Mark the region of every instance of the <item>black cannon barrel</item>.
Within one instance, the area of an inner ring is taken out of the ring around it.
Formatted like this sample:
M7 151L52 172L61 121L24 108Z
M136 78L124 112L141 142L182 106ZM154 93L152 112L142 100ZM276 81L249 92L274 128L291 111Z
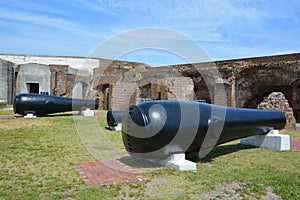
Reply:
M198 152L202 149L208 149L220 144L237 139L254 135L263 135L273 129L284 129L286 122L285 114L278 110L269 110L247 109L224 107L205 103L195 102L165 101L149 101L138 105L131 105L125 112L123 119L122 137L125 148L132 156L154 159L164 158L176 153L187 153Z
M110 127L113 127L118 125L118 123L122 123L122 121L125 111L123 110L109 110L107 113L106 117L107 123Z
M71 98L61 97L43 94L23 93L25 94L20 94L15 97L14 103L13 108L14 106L14 112L19 114L24 115L31 113L38 115L43 115L47 114L63 112L72 111L80 111L88 108L91 109L97 109L99 104L98 100L90 100Z

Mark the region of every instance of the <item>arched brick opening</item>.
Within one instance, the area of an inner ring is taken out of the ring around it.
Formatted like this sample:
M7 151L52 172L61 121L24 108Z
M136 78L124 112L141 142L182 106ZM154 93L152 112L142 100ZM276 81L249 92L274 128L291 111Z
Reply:
M167 100L166 92L168 92L168 88L165 85L161 84L159 81L155 83L148 83L144 84L138 88L138 98L149 98L153 100Z
M111 109L111 88L110 84L103 84L96 87L97 92L96 93L96 99L99 100L99 108L101 108L105 110L107 110Z
M292 96L292 103L291 105L293 109L294 118L295 117L297 122L300 123L300 80L297 80L292 83L292 91L293 89Z
M284 72L281 68L271 67L267 68L261 67L252 67L238 74L236 78L236 87L237 107L256 108L259 103L272 92L282 92L292 106L292 98L293 90L291 85L292 81L288 74L293 72Z
M147 83L149 84L144 85L140 87L139 88L139 92L140 90L139 94L139 98L151 98L151 83Z
M211 92L213 92L213 88L211 88L209 89L206 83L204 82L206 81L202 81L195 83L194 81L194 86L195 100L204 100L208 103L211 103L212 101L212 96Z
M272 85L274 86L266 85L260 85L262 86L257 86L257 88L253 89L252 94L253 96L246 101L244 105L244 107L251 108L257 108L257 105L265 99L263 98L267 98L272 92L281 92L284 94L288 101L291 106L292 104L292 87L290 86L284 86Z

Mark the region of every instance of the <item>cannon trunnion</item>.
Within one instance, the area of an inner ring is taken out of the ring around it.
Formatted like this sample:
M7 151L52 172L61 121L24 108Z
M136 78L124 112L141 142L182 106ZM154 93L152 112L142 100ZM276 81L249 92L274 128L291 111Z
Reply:
M72 111L81 111L87 109L87 108L92 109L97 109L99 104L98 100L90 100L71 98L61 97L49 95L42 94L38 94L24 93L25 94L20 94L15 97L14 103L13 108L14 106L14 113L17 113L21 115L25 115L31 113L37 115L43 115L47 114L63 112Z
M284 129L286 122L285 114L278 110L269 110L247 109L224 107L205 103L177 101L149 101L138 105L132 105L125 111L122 123L123 124L122 135L124 145L129 154L136 157L142 157L152 159L159 159L166 158L172 154L185 153L190 153L204 151L220 144L237 139L255 135L263 135L274 129Z

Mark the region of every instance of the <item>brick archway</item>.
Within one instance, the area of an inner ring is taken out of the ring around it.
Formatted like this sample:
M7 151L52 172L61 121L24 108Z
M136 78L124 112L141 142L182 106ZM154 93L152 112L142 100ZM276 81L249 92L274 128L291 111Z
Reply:
M213 91L213 87L212 87L209 89L206 83L204 82L206 81L202 81L195 83L194 81L194 86L195 100L204 100L208 103L212 103L213 94L210 94L210 91Z
M263 86L257 86L257 88L252 91L252 95L254 95L246 101L244 105L244 107L251 108L256 108L259 103L264 100L264 98L268 97L272 92L281 92L284 94L288 101L291 106L292 104L292 87L290 86L282 86L274 85L276 86L271 86L265 85L267 86L261 85Z
M97 86L96 89L97 90L96 97L98 101L99 99L99 107L105 110L107 110L111 109L111 93L112 93L111 89L111 85L107 83L108 84L102 84Z
M139 98L151 98L151 83L147 83L149 84L144 85L140 87L139 88L139 92L140 90L139 94Z
M259 102L260 102L272 92L283 92L286 97L292 106L292 99L293 91L292 84L294 75L292 71L285 71L281 68L277 67L266 67L259 66L255 67L250 67L236 75L236 91L237 107L241 107L256 108Z

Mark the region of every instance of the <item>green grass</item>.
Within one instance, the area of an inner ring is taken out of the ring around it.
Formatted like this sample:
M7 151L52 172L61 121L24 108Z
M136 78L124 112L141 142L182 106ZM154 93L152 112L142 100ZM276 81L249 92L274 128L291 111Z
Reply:
M93 189L87 189L83 181L73 165L77 162L95 160L83 146L80 141L74 125L74 121L72 116L57 116L55 117L46 117L34 119L0 119L0 134L1 138L0 147L0 199L4 198L11 199L58 199L70 197L74 198L82 196L91 195L96 192L98 197L110 197L114 192L113 188L108 194L104 187ZM16 127L8 127L3 125L12 123Z
M3 115L13 115L13 113L12 106L6 106L2 108L0 108L0 116Z
M204 159L197 160L197 171L179 172L166 167L153 169L142 175L148 180L143 182L102 186L88 189L73 164L78 162L95 160L95 156L90 154L77 131L79 125L75 126L73 116L69 115L54 115L33 119L0 119L0 199L122 199L126 197L145 199L183 199L200 198L203 193L212 190L217 189L219 184L236 182L243 183L243 187L236 191L246 198L253 192L258 198L265 194L264 188L270 186L274 189L275 193L285 199L300 199L300 152L287 151L283 152L276 152L261 148L253 148L240 144L236 141L217 147ZM97 117L97 121L100 125L106 139L121 151L124 151L120 132L113 132L106 129L105 117ZM0 110L0 115L12 115L12 111L6 111ZM96 131L87 128L82 134L91 134ZM299 136L298 132L283 131L294 136ZM88 125L89 121L84 118L79 118L84 124ZM96 146L99 151L106 151Z
M289 129L284 129L280 131L280 134L284 134L289 135L292 137L296 137L299 138L300 136L300 131L288 130Z

